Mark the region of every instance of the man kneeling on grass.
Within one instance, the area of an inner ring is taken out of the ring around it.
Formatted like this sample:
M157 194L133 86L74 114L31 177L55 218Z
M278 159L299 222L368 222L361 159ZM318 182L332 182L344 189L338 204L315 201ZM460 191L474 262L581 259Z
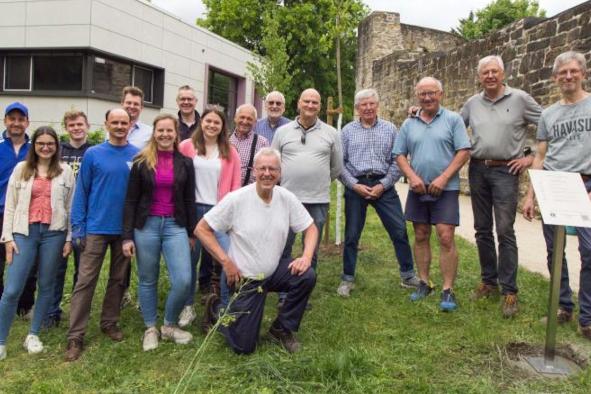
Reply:
M254 353L262 320L267 292L287 292L287 297L269 331L270 337L278 342L289 352L296 352L301 346L292 333L298 330L310 295L315 285L316 275L310 267L318 236L318 231L306 209L290 191L276 185L281 176L281 160L279 152L270 148L263 148L254 157L254 170L256 182L229 194L217 205L212 208L197 225L195 233L204 246L223 267L222 279L239 294L229 302L227 314L233 317L232 324L220 326L220 330L233 350L240 354ZM304 231L304 251L302 256L296 259L280 258L290 229L295 233ZM206 298L204 325L211 328L219 318L220 304L219 296L213 293ZM227 255L215 238L214 231L227 232L231 241Z

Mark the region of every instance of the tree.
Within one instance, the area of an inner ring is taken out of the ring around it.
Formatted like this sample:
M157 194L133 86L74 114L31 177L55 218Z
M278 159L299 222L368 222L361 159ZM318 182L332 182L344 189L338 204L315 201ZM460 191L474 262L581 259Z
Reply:
M477 39L482 37L491 31L496 30L516 21L526 17L545 17L546 13L545 10L541 9L537 0L494 0L481 10L477 10L475 14L471 11L468 17L460 20L459 25L456 29L451 30L467 39Z
M277 65L283 63L287 74L292 80L285 84L289 87L285 92L287 116L295 116L295 101L304 88L315 87L324 98L337 95L335 51L336 35L340 33L345 117L352 118L352 102L355 86L355 62L357 42L356 27L369 11L360 0L285 0L282 7L277 0L203 0L207 15L204 19L199 20L198 24L266 58L263 62L263 67L280 71ZM281 42L284 46L287 62L277 59L277 54L282 51ZM334 27L337 11L341 14L339 31Z

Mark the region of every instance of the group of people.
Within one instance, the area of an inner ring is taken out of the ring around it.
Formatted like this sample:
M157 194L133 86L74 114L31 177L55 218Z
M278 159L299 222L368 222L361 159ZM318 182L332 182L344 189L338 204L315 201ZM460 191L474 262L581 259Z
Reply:
M430 239L433 224L440 249L441 288L440 310L453 312L458 306L453 288L459 263L453 234L459 222L459 170L470 159L469 180L482 279L472 296L477 299L502 293L502 314L509 318L518 312L516 275L518 263L514 224L517 208L519 175L528 167L579 173L591 191L591 164L585 150L591 148L591 99L583 86L586 75L586 59L577 52L565 52L556 58L552 75L561 92L561 101L543 110L528 93L505 85L503 60L497 56L481 58L477 70L483 90L469 99L458 114L442 107L443 83L432 77L422 78L415 87L417 104L399 130L378 116L379 97L373 88L356 92L355 106L359 119L347 124L340 133L319 119L321 96L314 88L302 91L297 104L298 115L293 121L284 117L285 97L279 92L270 92L265 99L266 117L257 121L257 108L247 103L237 108L232 131L222 109L210 105L199 115L194 90L185 84L177 92L178 115L158 114L151 127L138 121L143 107L143 92L134 86L123 89L121 107L108 110L105 117L106 142L90 147L86 140L90 123L81 111L67 111L62 122L70 140L62 144L52 127L39 127L29 138L25 132L29 124L29 109L18 101L5 108L5 130L0 147L0 209L6 273L0 301L0 359L6 358L6 340L16 312L28 313L26 300L38 285L31 326L23 346L32 354L44 350L39 335L41 328L59 325L68 254L73 253L75 264L65 359L72 362L81 356L93 298L106 252L110 249L110 265L100 320L101 331L115 342L124 338L119 322L122 303L130 282L132 256L137 264L138 300L146 329L141 343L145 352L157 348L161 339L185 345L193 340L187 328L195 319L195 295L198 283L205 309L201 328L209 331L223 314L232 315L231 324L216 325L236 353L251 353L256 349L267 292L280 292L279 310L268 334L291 353L301 346L294 334L298 331L316 282L319 243L328 213L331 181L338 179L345 185L345 238L342 279L336 293L349 298L354 287L358 245L365 222L368 204L374 207L389 236L399 265L401 287L413 288L411 302L427 298L435 289L430 277L431 252ZM591 340L591 229L578 228L582 265L579 297L581 334ZM567 271L564 267L561 288L559 322L571 321L574 307ZM170 282L162 323L158 328L158 285L162 254ZM404 213L394 185L403 174L410 183ZM527 124L538 125L535 158L525 144ZM523 209L526 218L534 217L534 196L530 187ZM554 227L544 225L550 265ZM303 233L301 256L292 258L296 233ZM405 223L411 221L415 232L414 258ZM494 221L498 242L498 254L493 233Z

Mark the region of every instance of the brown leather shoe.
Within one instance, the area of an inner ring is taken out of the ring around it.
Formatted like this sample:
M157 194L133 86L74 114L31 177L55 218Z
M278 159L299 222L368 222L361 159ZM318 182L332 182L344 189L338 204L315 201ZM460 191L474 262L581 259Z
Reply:
M579 330L582 336L587 339L591 340L591 325L583 326L579 325Z
M83 350L83 343L81 340L77 339L69 339L67 345L66 351L64 357L65 361L70 362L76 361L80 356Z
M277 342L281 344L284 348L286 350L290 353L294 353L298 351L301 346L299 342L291 331L275 328L272 325L269 330L269 334L272 339Z
M560 308L557 311L557 320L559 324L562 324L567 323L573 320L573 313L570 311Z
M106 335L112 340L116 342L119 342L123 340L123 333L116 323L105 327L101 327L101 331Z
M502 305L502 313L504 318L511 318L515 316L518 312L518 304L517 295L512 293L507 293L504 297Z
M483 282L479 284L479 285L474 291L471 296L472 301L473 300L477 300L482 298L486 298L499 295L499 291L498 286L492 285Z

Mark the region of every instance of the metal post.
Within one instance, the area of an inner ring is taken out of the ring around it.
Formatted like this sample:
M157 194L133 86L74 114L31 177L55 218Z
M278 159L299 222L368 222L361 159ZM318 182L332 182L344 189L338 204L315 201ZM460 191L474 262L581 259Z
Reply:
M551 287L550 285L548 312L544 358L546 364L554 362L556 344L557 314L559 299L561 276L565 242L565 227L561 225L557 225L554 229L553 251L552 260Z
M562 263L564 255L565 237L565 226L561 225L556 225L554 229L553 250L549 299L544 357L529 356L525 358L531 367L540 374L549 376L558 375L566 376L577 371L568 360L556 355L557 312L558 308L562 267Z

